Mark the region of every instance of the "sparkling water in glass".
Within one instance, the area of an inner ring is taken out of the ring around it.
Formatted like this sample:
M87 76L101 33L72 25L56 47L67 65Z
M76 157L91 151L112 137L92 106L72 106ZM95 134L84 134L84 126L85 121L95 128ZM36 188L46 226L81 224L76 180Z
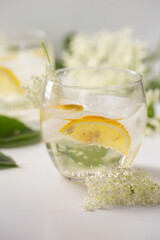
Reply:
M103 172L108 167L115 165L123 167L130 167L134 160L142 143L144 135L144 131L146 122L146 104L145 95L142 78L138 73L132 71L119 69L99 67L95 68L64 69L56 71L57 77L61 80L59 84L49 80L46 83L41 109L41 127L43 138L49 153L54 164L60 173L65 177L74 180L83 181L87 175L93 175L97 172Z

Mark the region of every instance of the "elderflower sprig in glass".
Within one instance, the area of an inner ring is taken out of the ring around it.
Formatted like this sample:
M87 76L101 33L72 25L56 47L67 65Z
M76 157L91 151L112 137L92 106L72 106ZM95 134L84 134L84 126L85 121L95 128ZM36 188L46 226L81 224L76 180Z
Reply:
M40 108L41 102L41 100L45 86L45 82L48 80L53 81L60 84L61 82L61 81L56 74L54 68L54 64L52 63L47 50L45 46L43 41L41 41L41 44L42 46L48 61L48 65L47 63L46 68L45 74L34 76L32 78L32 85L24 87L27 98L31 101L34 106ZM57 89L55 88L57 92L56 96L60 95L61 91L61 89L59 86ZM61 95L62 97L62 94Z
M84 181L85 177L99 173L103 173L109 168L115 165L126 168L131 166L138 152L143 140L146 121L146 103L142 77L138 73L127 70L102 67L88 68L83 68L62 69L54 72L54 77L46 77L44 93L41 106L41 128L44 141L53 162L56 167L63 176L72 180ZM114 85L114 80L119 78L124 80L122 85ZM104 86L104 77L106 80Z

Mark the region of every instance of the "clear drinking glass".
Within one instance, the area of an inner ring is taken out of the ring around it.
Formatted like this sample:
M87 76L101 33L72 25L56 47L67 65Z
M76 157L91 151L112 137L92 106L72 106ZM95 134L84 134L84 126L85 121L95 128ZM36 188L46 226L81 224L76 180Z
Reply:
M18 118L31 127L36 129L39 125L39 110L33 107L29 101L24 95L24 90L20 87L23 86L30 85L32 80L31 76L39 74L44 73L47 62L46 57L43 50L40 42L43 41L47 48L51 57L53 57L53 52L52 45L49 38L44 31L38 30L1 30L0 33L0 114Z
M101 172L113 165L118 165L124 167L130 167L134 160L142 143L144 135L144 131L146 122L146 105L145 94L141 75L133 71L111 68L98 67L94 68L63 69L56 71L57 76L61 82L59 84L49 80L46 83L41 109L41 127L43 138L49 153L54 164L61 174L65 177L74 180L83 181L86 176L95 174L95 172Z

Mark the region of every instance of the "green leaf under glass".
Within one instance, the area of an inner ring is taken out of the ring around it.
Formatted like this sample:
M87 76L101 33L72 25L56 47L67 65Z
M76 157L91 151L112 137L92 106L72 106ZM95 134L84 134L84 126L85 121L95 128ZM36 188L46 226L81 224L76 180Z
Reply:
M22 146L29 145L39 142L41 139L40 131L34 131L28 127L18 120L14 118L12 118L2 115L0 115L0 148L7 148L18 147Z
M6 155L1 152L0 153L0 169L3 168L7 168L18 167L18 166L12 158Z

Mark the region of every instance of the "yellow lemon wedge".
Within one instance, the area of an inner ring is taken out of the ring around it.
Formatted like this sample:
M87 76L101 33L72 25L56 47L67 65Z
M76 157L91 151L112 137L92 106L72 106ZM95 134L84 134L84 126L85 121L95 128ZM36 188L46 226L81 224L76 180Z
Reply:
M130 145L130 137L128 132L123 125L116 120L114 120L98 116L86 116L79 119L76 119L71 121L62 128L61 127L60 132L72 138L73 139L83 143L94 145L104 146L105 147L109 147L124 155L127 155Z
M83 110L83 106L82 105L72 104L68 104L66 105L57 105L53 108L57 109L68 110L78 111L82 111Z
M50 109L55 109L64 110L77 111L81 111L83 110L83 106L82 105L72 104L68 104L64 105L59 105L49 106L48 105L47 110ZM52 113L47 111L46 112L42 110L40 110L40 113L41 121L44 121L47 120L51 115L52 117Z
M20 83L19 81L10 69L0 66L0 94L6 94L4 95L15 94L22 94L24 92L22 88L20 88Z

